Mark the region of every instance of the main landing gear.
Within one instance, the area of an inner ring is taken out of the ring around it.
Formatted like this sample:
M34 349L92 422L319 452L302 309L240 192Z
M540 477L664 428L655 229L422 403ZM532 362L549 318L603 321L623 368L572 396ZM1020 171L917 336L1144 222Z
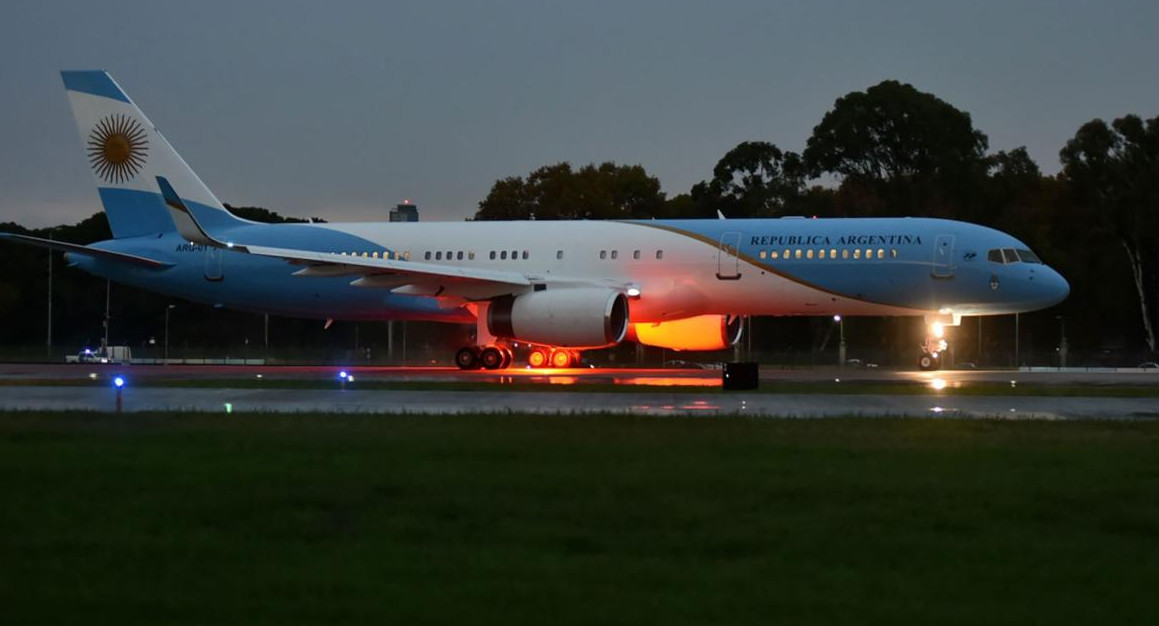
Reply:
M512 365L515 359L512 349L508 346L496 344L485 346L468 346L457 351L455 359L456 365L463 370L485 369L490 370L506 369ZM527 364L533 369L548 368L565 368L578 367L580 363L580 352L576 350L560 349L543 346L534 346L528 351Z

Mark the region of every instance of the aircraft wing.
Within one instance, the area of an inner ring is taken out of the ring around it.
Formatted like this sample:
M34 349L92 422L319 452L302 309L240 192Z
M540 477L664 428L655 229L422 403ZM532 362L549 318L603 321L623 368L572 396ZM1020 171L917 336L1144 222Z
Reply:
M8 239L20 243L76 254L84 255L124 263L155 270L165 269L173 266L173 263L160 261L141 256L86 246L77 244L10 233L0 233L0 238Z
M166 205L189 216L197 231L198 241L209 245L255 255L282 259L290 263L307 266L294 274L300 276L358 276L351 282L354 286L372 288L386 288L396 293L471 300L488 298L523 290L532 284L527 276L517 273L360 256L330 252L319 252L306 250L236 244L225 241L207 231L198 217L198 209L185 203L165 177L156 177Z
M416 295L445 296L458 296L468 299L484 298L519 291L531 285L531 281L526 275L518 273L389 259L381 259L336 253L247 245L234 245L230 249L256 255L282 259L292 264L306 266L295 274L301 276L358 276L351 284L362 287L388 288L395 292Z

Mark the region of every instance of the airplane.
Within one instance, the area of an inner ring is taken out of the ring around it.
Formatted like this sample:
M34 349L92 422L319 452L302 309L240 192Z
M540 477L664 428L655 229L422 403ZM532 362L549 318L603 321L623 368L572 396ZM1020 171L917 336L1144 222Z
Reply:
M1061 302L1069 293L1069 283L1016 238L992 228L950 220L926 218L807 218L655 220L263 224L232 215L106 71L64 71L61 76L114 239L85 246L7 233L6 239L63 251L70 263L98 277L198 302L247 311L326 320L421 320L476 325L475 342L456 351L453 362L462 369L502 369L514 364L513 345L526 344L529 367L575 367L582 351L613 346L625 341L678 350L703 351L724 349L739 341L745 316L922 316L928 326L917 365L926 370L940 367L944 326L957 326L963 316L1012 314L1042 309Z

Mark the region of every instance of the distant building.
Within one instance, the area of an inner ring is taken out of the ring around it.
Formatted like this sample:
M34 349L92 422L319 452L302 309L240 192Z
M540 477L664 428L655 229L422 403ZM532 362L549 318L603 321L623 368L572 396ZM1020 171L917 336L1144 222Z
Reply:
M419 221L418 210L417 206L406 200L390 211L389 218L389 222L415 222Z

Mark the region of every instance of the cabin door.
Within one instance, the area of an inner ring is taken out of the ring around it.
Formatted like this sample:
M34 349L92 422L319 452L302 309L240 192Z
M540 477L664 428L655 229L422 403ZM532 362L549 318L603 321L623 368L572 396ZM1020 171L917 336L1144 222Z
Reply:
M719 240L717 278L723 280L736 280L740 278L740 260L738 256L740 242L743 235L739 232L724 232Z
M954 241L954 236L950 235L937 235L935 242L933 265L933 271L932 273L935 278L952 278L954 270L952 263L953 259Z
M205 253L205 259L204 276L206 280L213 282L219 282L224 279L223 268L223 252L221 248L207 245Z

